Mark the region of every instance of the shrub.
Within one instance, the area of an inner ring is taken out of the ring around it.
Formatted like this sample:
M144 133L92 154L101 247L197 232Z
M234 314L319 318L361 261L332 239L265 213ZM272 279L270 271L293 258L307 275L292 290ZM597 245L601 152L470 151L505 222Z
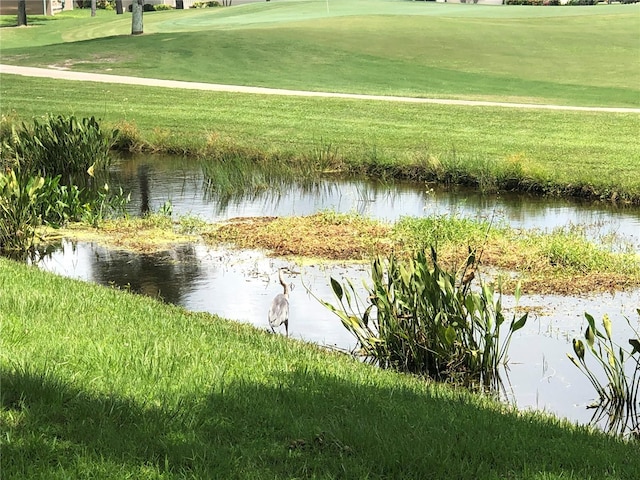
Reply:
M171 5L161 4L157 4L153 6L153 9L156 11L165 11L170 10L174 7L169 6Z
M392 256L386 259L377 257L371 265L372 286L367 288L366 300L362 302L349 279L342 284L331 277L331 286L339 303L338 307L321 300L322 304L336 314L345 326L357 339L361 355L382 367L428 376L434 379L494 388L500 385L499 367L504 363L512 334L526 324L527 314L512 319L506 339L500 339L500 330L505 320L502 309L501 293L496 301L492 286L481 284L478 293L470 289L476 266L476 255L471 252L461 273L461 281L456 281L455 275L442 269L438 263L436 252L432 247L430 260L423 250L418 252L410 259L403 262ZM516 300L520 297L517 289Z
M96 8L100 9L111 10L115 10L115 0L96 0ZM91 0L78 0L75 2L78 8L91 8Z
M220 7L221 5L218 1L214 0L213 1L199 2L195 2L189 7L192 8L207 8Z
M129 151L131 152L145 150L146 145L136 124L128 121L121 121L116 126L117 135L116 136L112 148L119 151Z

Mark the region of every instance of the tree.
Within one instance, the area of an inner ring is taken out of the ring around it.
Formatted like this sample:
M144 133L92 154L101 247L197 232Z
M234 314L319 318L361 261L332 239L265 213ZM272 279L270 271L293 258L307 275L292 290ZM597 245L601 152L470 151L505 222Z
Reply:
M118 15L123 14L123 9L122 0L116 0L115 4L116 6L116 12Z
M97 0L91 0L91 17L95 17L96 16Z
M19 26L26 26L27 24L26 4L26 0L19 0L18 3L17 24Z
M143 6L144 0L133 0L132 7L132 35L137 35L143 33Z

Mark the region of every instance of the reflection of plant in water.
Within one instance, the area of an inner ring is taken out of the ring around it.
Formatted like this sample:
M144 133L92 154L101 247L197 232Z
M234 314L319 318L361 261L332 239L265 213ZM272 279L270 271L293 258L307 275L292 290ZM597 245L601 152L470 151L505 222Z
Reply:
M215 196L218 202L225 207L234 201L238 202L248 198L254 198L266 191L270 190L280 194L293 187L305 189L317 188L320 183L321 173L301 163L292 162L285 159L274 161L257 158L246 152L220 151L217 155L202 160L202 169L205 180L205 189L208 195Z
M501 294L496 300L492 286L481 283L478 293L470 288L477 265L475 254L471 252L457 280L456 275L443 270L438 263L436 253L432 247L430 259L424 251L417 252L413 258L403 261L391 256L385 260L378 258L373 261L372 272L373 287L367 287L367 301L361 301L349 279L344 285L332 278L331 285L340 306L336 307L325 301L320 302L337 315L348 330L357 338L362 353L380 366L428 376L437 380L453 381L496 388L500 385L498 370L505 362L512 334L524 326L527 319L526 313L518 319L514 314L505 339L500 337L500 331L505 319L503 314Z
M586 344L606 378L602 381L586 363L585 356L586 348L581 339L573 339L573 348L578 360L568 354L569 358L589 380L600 397L591 421L595 423L606 420L608 432L622 434L628 431L640 439L640 335L634 330L636 337L629 339L629 344L633 347L631 351L626 350L613 342L612 335L612 325L609 316L605 314L602 321L604 329L604 334L596 327L594 318L590 314L584 313L588 323L585 335ZM628 375L625 367L629 363L634 373ZM636 310L640 316L640 309ZM629 320L625 317L631 328Z

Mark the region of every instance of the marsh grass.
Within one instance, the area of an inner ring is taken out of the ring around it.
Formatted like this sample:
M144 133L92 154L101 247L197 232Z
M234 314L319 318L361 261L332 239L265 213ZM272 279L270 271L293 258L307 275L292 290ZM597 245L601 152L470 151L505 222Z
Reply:
M253 198L262 192L269 191L276 195L281 194L294 186L306 189L317 187L320 181L320 169L310 162L304 162L288 156L270 155L256 149L241 147L227 141L213 140L200 154L201 158L200 162L205 181L205 189L208 195L214 195L223 209L230 201L238 201L244 198Z
M492 235L493 226L490 221L468 219L455 215L432 215L424 218L412 217L403 217L394 224L392 236L396 244L400 245L408 251L413 251L427 249L431 246L449 248L454 245L470 245L474 248L480 247L488 237Z
M582 479L633 478L636 468L636 447L617 439L540 414L516 411L485 398L365 365L338 354L203 313L193 313L129 293L54 276L26 266L0 259L0 309L2 313L0 414L3 479L98 478L214 478L243 479L304 477L321 479L444 478L472 479L510 476L523 479L556 478Z

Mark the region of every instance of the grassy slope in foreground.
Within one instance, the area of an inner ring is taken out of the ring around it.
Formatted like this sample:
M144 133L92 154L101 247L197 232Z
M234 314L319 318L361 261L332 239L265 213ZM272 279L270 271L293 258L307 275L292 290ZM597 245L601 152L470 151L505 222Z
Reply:
M0 311L2 315L2 344L0 366L2 377L2 472L5 479L102 478L425 478L631 479L637 475L637 446L539 415L509 411L482 398L368 366L336 354L204 314L193 314L144 297L58 277L0 258Z
M42 23L26 29L2 29L2 62L158 78L310 90L541 103L598 106L640 106L640 64L637 60L640 47L640 5L546 8L516 6L494 7L383 0L342 0L331 5L329 14L323 1L260 2L228 8L145 13L145 36L130 37L130 16L98 11L98 17L64 18Z

